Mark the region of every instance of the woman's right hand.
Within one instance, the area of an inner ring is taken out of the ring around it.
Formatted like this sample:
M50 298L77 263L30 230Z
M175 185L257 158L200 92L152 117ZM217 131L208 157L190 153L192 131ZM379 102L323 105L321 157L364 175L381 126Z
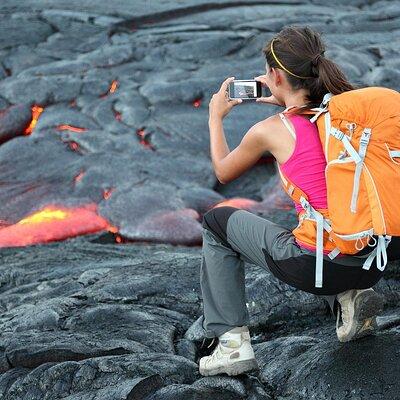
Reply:
M271 104L280 106L284 106L284 104L280 104L278 100L276 99L274 95L270 95L272 96L264 97L260 97L256 99L256 102L259 102ZM262 75L255 77L254 80L259 81L263 84L261 85L268 87L265 75Z

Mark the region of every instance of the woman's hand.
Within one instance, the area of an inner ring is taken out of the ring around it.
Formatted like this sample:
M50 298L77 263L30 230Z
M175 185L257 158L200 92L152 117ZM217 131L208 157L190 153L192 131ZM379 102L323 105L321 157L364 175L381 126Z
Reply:
M284 104L280 104L278 100L276 99L274 95L270 95L272 96L264 97L260 97L256 99L256 102L261 102L276 105L281 106L285 106ZM254 78L254 80L262 82L262 85L268 87L266 77L265 79L265 75L261 75Z
M228 89L229 83L235 79L234 77L230 77L225 80L222 84L220 89L217 93L213 94L209 104L209 118L213 118L215 117L223 119L230 111L234 106L241 103L243 99L230 100L228 94Z

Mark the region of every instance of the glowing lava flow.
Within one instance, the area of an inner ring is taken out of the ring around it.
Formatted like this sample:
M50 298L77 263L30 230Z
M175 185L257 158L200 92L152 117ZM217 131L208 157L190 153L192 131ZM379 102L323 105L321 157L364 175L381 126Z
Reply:
M56 128L58 131L69 130L73 132L75 132L79 133L87 131L87 129L85 128L77 127L65 124L64 125L60 125Z
M4 220L0 220L0 229L7 226L11 225L11 224Z
M154 152L155 148L154 147L147 139L148 134L145 132L144 128L141 128L136 131L137 136L140 138L140 144L141 144L146 147L151 148Z
M109 188L111 189L104 189L103 192L103 197L105 200L109 199L111 195L113 190L115 189L113 188Z
M254 205L258 204L258 202L250 199L242 198L231 198L233 199L228 199L223 201L219 203L212 208L215 208L224 206L228 206L245 209L249 208Z
M85 170L84 172L83 170L78 173L80 174L77 174L74 178L74 182L76 183L80 181L84 175L85 174Z
M107 92L101 95L100 94L100 98L104 98L108 96L107 95L115 93L118 87L119 87L119 83L118 80L113 80L111 83Z
M74 141L67 141L68 145L72 151L79 152L79 150L80 148L78 143Z
M41 210L30 215L15 224L0 229L0 247L13 247L24 246L60 240L79 235L92 233L105 230L113 232L117 232L117 228L110 225L108 221L97 214L97 205L93 203L82 206L69 208L57 205L49 205Z
M197 99L193 101L192 105L196 108L200 107L201 103L201 100L199 99Z
M117 80L113 80L111 84L109 89L109 93L113 93L117 90L119 83Z
M33 106L32 107L32 119L29 126L26 128L24 134L27 135L31 134L33 131L36 125L40 115L43 111L44 110L42 107L35 105Z

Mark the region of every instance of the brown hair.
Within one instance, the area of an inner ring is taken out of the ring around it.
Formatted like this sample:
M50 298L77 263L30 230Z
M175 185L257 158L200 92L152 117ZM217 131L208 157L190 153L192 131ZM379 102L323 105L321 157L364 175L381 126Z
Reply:
M287 77L289 83L295 90L304 88L308 90L306 108L318 107L322 101L323 97L328 91L334 95L357 88L347 81L347 79L337 64L324 56L325 47L320 34L308 26L292 26L284 27L273 39L269 40L262 50L266 58L269 67L282 68L276 60L271 50L271 43L273 40L273 50L280 63L288 70L294 74L306 78L299 78L283 70Z

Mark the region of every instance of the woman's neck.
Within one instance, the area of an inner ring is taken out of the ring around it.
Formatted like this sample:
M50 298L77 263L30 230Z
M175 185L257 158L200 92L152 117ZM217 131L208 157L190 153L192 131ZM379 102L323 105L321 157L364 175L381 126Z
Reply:
M293 94L289 94L284 98L285 108L297 106L295 107L304 106L307 102L305 93L302 91L297 92L299 93Z

